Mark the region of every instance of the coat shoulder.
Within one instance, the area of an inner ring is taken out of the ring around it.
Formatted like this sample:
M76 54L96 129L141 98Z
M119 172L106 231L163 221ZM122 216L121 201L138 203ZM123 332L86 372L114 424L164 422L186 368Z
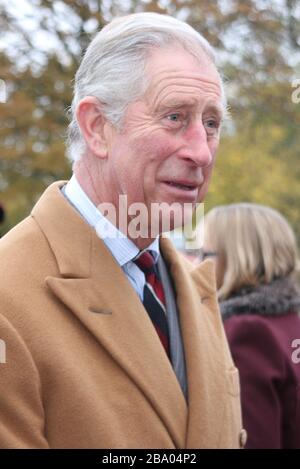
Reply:
M24 305L32 303L29 298L39 289L44 289L44 281L47 275L55 275L58 271L55 258L43 233L34 219L30 215L17 225L4 236L0 242L1 274L2 279L0 289L2 307L1 312L8 318L13 318L16 312L18 314L24 310Z

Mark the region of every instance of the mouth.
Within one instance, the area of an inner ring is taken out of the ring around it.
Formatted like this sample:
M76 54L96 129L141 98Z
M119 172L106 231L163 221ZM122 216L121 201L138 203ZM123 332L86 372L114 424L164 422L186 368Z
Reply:
M179 197L185 199L185 200L194 202L197 199L199 190L201 184L191 182L187 181L164 181L164 185L167 187L169 192L175 197Z
M176 188L184 190L189 191L196 189L198 187L195 185L189 184L185 184L174 182L170 182L166 181L165 183L172 187L176 187Z
M188 192L193 192L197 191L198 193L198 190L201 184L201 182L194 182L182 180L179 180L175 181L164 181L165 184L171 188L177 189Z

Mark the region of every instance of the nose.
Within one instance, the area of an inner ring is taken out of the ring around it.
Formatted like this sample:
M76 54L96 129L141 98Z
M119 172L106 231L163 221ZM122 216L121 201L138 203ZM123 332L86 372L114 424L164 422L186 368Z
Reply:
M216 148L216 140L213 144L208 142L208 136L202 121L194 123L185 133L184 136L184 147L182 153L183 158L191 161L198 166L205 168L211 164L213 160L213 155Z

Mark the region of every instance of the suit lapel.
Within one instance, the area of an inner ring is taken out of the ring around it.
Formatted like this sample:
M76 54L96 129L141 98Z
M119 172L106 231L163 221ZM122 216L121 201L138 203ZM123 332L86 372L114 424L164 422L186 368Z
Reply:
M224 352L221 348L223 343L223 331L215 295L215 284L213 266L210 260L199 267L188 273L191 267L184 266L185 262L167 239L163 239L161 245L165 259L168 264L175 286L177 303L184 346L187 371L188 389L188 422L186 442L186 448L217 448L220 435L215 429L222 428L212 421L212 416L215 416L215 420L222 420L225 394L226 379L224 367L224 362L219 358L224 356Z
M56 258L60 275L47 277L46 284L54 294L81 322L94 336L110 355L135 383L161 419L168 431L176 447L185 447L187 409L186 403L174 372L148 316L136 293L119 266L105 245L97 236L95 230L88 226L80 216L63 197L59 189L62 183L56 183L49 187L33 210L32 215L44 233Z

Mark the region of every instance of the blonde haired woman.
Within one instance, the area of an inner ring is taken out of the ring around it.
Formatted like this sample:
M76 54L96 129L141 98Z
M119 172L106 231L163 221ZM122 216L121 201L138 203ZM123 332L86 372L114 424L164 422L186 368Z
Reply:
M240 372L242 405L244 425L248 432L247 448L300 448L300 318L298 312L300 308L300 292L296 281L297 259L297 252L295 236L290 226L283 216L271 208L254 204L241 203L232 205L216 207L207 214L205 222L203 257L212 256L216 261L216 273L222 315L233 358Z

